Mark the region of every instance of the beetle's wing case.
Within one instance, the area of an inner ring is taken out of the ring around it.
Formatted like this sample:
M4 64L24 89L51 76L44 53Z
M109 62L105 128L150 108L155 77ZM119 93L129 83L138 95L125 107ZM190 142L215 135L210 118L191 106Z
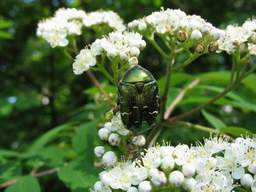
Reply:
M119 93L119 101L121 116L123 123L128 127L126 128L130 128L136 120L134 117L135 116L133 113L133 106L136 105L136 100L137 92L136 88L129 83L126 83L121 81L119 84L119 89L118 87Z
M159 104L158 87L156 81L153 80L153 81L146 83L144 87L143 94L144 102L143 110L143 120L148 122L149 125L151 125L155 120L158 114L159 110Z

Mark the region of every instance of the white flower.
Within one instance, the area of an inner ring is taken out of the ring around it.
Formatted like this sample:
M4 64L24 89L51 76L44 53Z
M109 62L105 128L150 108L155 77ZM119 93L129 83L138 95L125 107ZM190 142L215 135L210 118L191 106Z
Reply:
M100 157L104 154L105 150L103 146L98 146L94 148L94 152L97 157Z
M90 191L97 192L111 192L112 191L109 187L105 186L102 182L98 181L94 184L93 190L92 188Z
M188 15L182 11L178 9L165 9L167 10L162 9L162 10L154 12L146 17L139 19L131 21L133 22L128 23L128 27L143 34L147 31L147 32L156 33L163 35L167 34L167 35L171 36L175 35L178 31L182 31L186 34L190 34L192 30L191 39L200 39L205 37L203 36L207 36L207 41L217 40L219 38L221 31L210 24L203 19L199 16L195 15Z
M184 176L188 177L192 177L195 173L196 172L195 167L192 163L185 163L187 164L183 164L182 169L182 173L183 171Z
M139 192L151 192L152 188L152 187L149 181L144 181L140 183L138 188L139 190Z
M107 11L99 10L101 11L97 11L86 14L86 15L83 19L83 24L87 27L95 26L96 25L105 24L109 26L111 28L118 31L122 31L125 30L125 25L124 27L123 21L118 14L112 11Z
M249 174L244 174L241 179L241 184L245 187L251 187L251 186L253 182L253 177Z
M108 139L110 132L107 128L101 128L100 130L99 128L98 134L100 138L100 139L104 140L108 140Z
M39 36L44 38L52 47L61 46L66 46L68 43L67 35L80 35L81 33L82 24L82 20L85 16L86 15L84 11L75 9L73 8L63 9L65 8L60 8L60 9L56 11L54 17L44 20L38 23L37 34Z
M144 168L136 167L132 164L128 162L129 163L123 163L119 164L115 167L114 168L107 171L103 171L100 175L101 181L106 185L111 186L111 188L116 189L121 189L126 191L131 188L132 185L137 185L141 182L147 178L147 172Z
M251 186L251 188L252 192L256 192L256 181L255 179Z
M228 53L232 53L240 46L244 43L246 43L251 35L252 35L252 33L246 29L242 27L237 26L229 25L224 32L220 37L218 41L219 49L227 52Z
M188 161L190 154L189 147L186 145L179 145L175 147L173 152L173 156L176 164L178 165L182 165L186 162Z
M84 11L71 8L61 8L56 11L54 17L49 18L44 20L38 23L37 35L45 39L52 47L63 46L68 45L68 35L81 35L81 30L83 26L90 27L97 25L105 24L115 31L118 30L122 31L125 30L125 27L122 20L119 15L112 11L97 11L89 13L85 13Z
M248 166L248 171L253 174L256 175L256 159L253 163Z
M166 156L166 157L163 158L161 164L161 169L165 171L170 171L174 168L175 164L175 162L173 158L171 157Z
M113 151L109 151L107 152L103 155L102 160L105 165L109 167L109 166L113 166L117 161L117 158L114 152Z
M182 185L184 181L185 178L184 177L183 173L179 171L174 171L170 173L169 177L169 181L171 184L176 186L177 187Z
M129 192L138 192L138 189L135 187L131 187L126 191Z
M116 132L121 135L124 136L128 135L129 134L129 130L125 128L125 127L121 119L121 116L119 111L118 113L116 113L113 117L111 121L112 127L112 131Z
M160 186L166 183L167 181L167 179L164 173L164 172L157 170L159 169L153 168L151 170L150 168L149 174L151 178L151 182L156 186Z
M192 192L199 192L212 191L231 192L233 188L233 181L230 175L229 174L225 174L221 172L217 171L213 171L206 174L202 174L197 176L196 178L197 184L193 187Z
M193 178L188 178L184 180L183 186L185 190L192 190L193 188L197 183L197 181Z
M168 157L172 157L173 151L174 151L174 147L172 146L161 146L160 149L162 159L163 158Z
M115 133L111 133L108 139L108 142L113 146L118 146L120 143L121 139L119 135Z
M149 169L154 168L158 168L161 164L162 162L160 150L157 148L149 148L147 151L146 155L142 158L142 163L144 166L145 167Z
M249 43L248 46L249 53L252 55L256 55L256 44Z
M146 144L146 140L144 136L142 135L137 136L133 137L132 142L134 145L141 147L145 145Z
M202 38L202 33L197 29L196 29L192 31L191 35L191 39L193 39L197 40Z
M86 49L82 49L78 55L76 56L75 61L73 64L73 70L74 74L78 75L83 73L85 71L89 70L89 68L96 65L96 58L89 49L85 48Z
M141 35L139 33L129 32L125 32L118 31L110 33L105 37L101 39L97 39L96 41L92 43L91 48L93 54L95 55L106 54L109 59L112 59L117 57L121 60L124 60L135 63L134 59L133 59L129 61L130 58L136 58L136 61L140 53L140 49L141 51L146 45L145 41L143 40Z

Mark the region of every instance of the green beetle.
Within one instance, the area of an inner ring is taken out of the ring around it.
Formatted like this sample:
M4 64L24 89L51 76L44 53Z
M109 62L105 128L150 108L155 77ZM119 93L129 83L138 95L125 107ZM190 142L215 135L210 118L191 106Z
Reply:
M121 117L124 124L129 129L136 129L142 127L142 124L146 122L148 125L152 125L156 118L159 111L159 103L158 86L156 81L153 76L149 71L138 65L135 65L128 69L125 73L122 79L120 80L118 88L118 101L120 108Z

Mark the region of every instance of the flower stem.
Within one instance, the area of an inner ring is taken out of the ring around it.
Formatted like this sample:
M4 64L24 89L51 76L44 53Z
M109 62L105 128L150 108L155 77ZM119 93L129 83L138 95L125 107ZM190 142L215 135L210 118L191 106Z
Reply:
M189 122L180 121L176 123L179 125L181 125L191 128L201 131L205 132L218 134L220 133L219 130L211 128L197 124L193 124Z
M163 58L168 60L169 57L162 48L158 45L153 36L150 37L146 36L145 35L146 38L153 46L160 54Z

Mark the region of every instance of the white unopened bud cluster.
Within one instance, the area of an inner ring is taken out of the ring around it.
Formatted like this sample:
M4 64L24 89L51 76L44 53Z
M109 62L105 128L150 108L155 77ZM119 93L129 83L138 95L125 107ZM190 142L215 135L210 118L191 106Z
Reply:
M139 55L141 50L146 46L146 42L142 38L142 37L139 33L131 32L125 32L117 31L108 34L107 36L100 39L98 39L91 44L90 48L86 48L80 51L79 55L77 56L75 61L73 64L73 70L75 74L81 74L92 66L96 65L96 56L101 55L106 55L110 60L114 59L118 59L120 63L122 61L128 62L131 65L135 65L139 63L137 58ZM85 49L87 54L88 55L84 55Z
M105 148L102 146L98 146L94 148L94 151L95 155L99 158L101 158L103 164L107 167L114 166L117 161L117 157L115 153L113 151L109 151L105 152Z
M142 157L133 162L117 163L115 167L103 171L100 175L101 182L107 187L117 190L128 191L149 192L156 188L160 189L169 185L173 187L182 188L186 191L199 192L215 191L222 192L232 192L234 188L240 186L253 192L256 192L256 139L246 138L239 137L232 142L228 142L227 138L219 137L215 137L207 140L206 139L203 145L195 146L179 145L175 146L158 146L149 148Z
M121 141L121 137L124 136L128 135L129 131L129 130L126 129L122 122L121 117L119 112L115 114L112 119L111 122L106 122L103 127L98 130L98 134L101 140L106 141L111 145L113 146L117 146L119 145Z
M53 47L61 46L63 47L69 44L68 35L81 35L81 30L83 26L90 27L99 25L104 24L113 30L121 31L125 30L125 25L124 27L123 21L119 16L119 15L112 11L98 11L87 13L82 10L78 10L74 8L60 8L55 12L54 17L49 18L42 21L38 23L37 35L43 38Z
M161 35L165 35L176 40L176 39L180 42L187 42L189 41L188 45L192 45L191 42L195 41L194 46L200 42L204 47L207 47L218 39L223 31L215 27L210 23L205 21L204 19L199 16L195 15L188 15L184 12L178 9L165 9L167 10L162 9L161 11L157 11L141 19L134 20L128 24L128 27L134 30L146 35L151 32L152 33L156 33Z

